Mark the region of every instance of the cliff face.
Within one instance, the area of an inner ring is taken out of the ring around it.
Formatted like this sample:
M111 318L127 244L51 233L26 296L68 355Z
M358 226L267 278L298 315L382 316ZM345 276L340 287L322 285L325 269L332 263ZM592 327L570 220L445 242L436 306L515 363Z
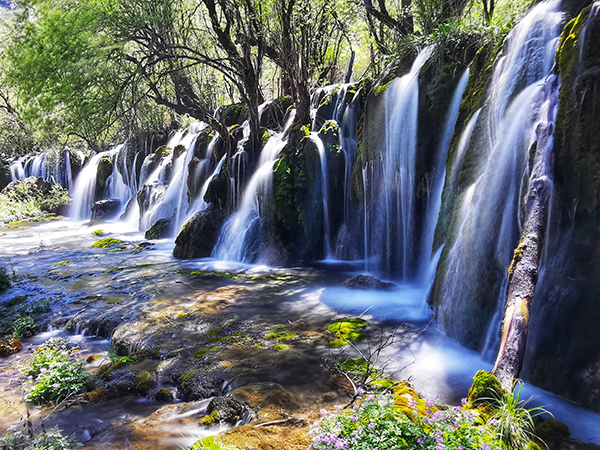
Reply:
M600 6L597 2L567 24L562 35L556 61L556 69L561 79L559 106L554 137L555 185L549 241L540 284L533 303L530 339L525 368L528 380L541 387L565 396L590 409L600 411L600 335L597 331L600 324L600 204L598 197L600 190L600 55L597 50L600 46Z

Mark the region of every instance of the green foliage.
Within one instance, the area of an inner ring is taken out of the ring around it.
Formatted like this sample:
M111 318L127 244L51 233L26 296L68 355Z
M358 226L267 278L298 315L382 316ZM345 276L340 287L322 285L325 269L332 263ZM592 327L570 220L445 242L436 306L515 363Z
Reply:
M92 247L97 248L109 248L114 246L118 244L122 244L123 242L122 240L111 238L104 238L92 244Z
M24 182L16 187L16 189L0 194L0 222L7 223L26 220L35 220L50 217L54 214L60 212L69 205L71 201L68 190L57 184L52 185L48 193L38 189L35 183L26 183Z
M412 410L407 414L396 408L394 396L390 394L364 397L359 405L347 410L338 405L334 411L321 410L322 418L316 425L311 426L312 448L316 450L350 449L355 450L389 450L401 448L431 450L445 449L450 450L493 450L500 449L499 442L494 440L493 434L487 426L477 424L477 415L471 411L458 407L440 411L432 402L428 401L426 415L422 417L415 401L411 402Z
M2 293L8 289L11 285L11 280L6 269L5 268L0 266L0 293Z
M79 351L76 347L72 347L65 338L52 338L36 349L30 366L24 369L23 373L30 376L33 384L27 396L27 401L41 404L61 401L71 396L85 392L90 378L85 371L82 364L78 359Z
M510 393L505 393L497 399L492 417L488 422L495 434L496 439L501 442L504 448L519 450L525 448L535 437L534 433L535 429L534 418L548 412L542 407L536 407L529 409L526 406L528 401L521 400L522 391L524 386L522 382L516 382L514 391Z
M19 315L13 324L13 337L20 340L37 334L37 326L34 320L31 316L27 315L25 316Z
M9 433L0 439L0 450L79 450L83 448L82 444L72 437L64 437L58 429L40 433L32 437L29 434L18 431Z
M232 447L225 446L219 441L218 437L214 436L210 436L202 439L198 441L192 445L191 450L230 450Z

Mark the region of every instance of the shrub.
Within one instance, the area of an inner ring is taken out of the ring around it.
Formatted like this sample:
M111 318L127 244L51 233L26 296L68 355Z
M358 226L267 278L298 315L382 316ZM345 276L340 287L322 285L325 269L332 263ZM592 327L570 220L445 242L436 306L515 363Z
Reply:
M36 435L32 438L28 434L20 432L9 433L0 439L0 450L78 450L83 448L82 444L71 437L63 437L59 430L51 430Z
M316 450L352 449L357 450L387 450L402 448L410 448L426 450L494 450L500 448L491 430L486 425L478 425L479 415L475 412L458 407L441 410L436 408L432 402L426 401L427 408L426 415L422 415L416 402L411 402L412 411L407 415L396 407L393 395L372 395L363 399L361 404L347 410L338 405L333 412L321 409L322 419L311 426L312 444L311 449Z
M49 340L41 346L36 348L31 365L22 372L32 378L33 386L27 396L27 401L38 403L46 403L63 400L70 396L86 392L89 378L82 365L78 360L79 350L71 346L66 339L54 338Z

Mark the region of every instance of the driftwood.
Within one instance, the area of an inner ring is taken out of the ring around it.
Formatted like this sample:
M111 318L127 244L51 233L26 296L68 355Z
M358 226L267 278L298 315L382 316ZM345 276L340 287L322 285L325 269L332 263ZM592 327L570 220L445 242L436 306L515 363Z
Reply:
M551 100L547 102L548 120L539 124L537 130L537 144L534 167L530 177L527 204L527 216L518 247L514 252L513 260L508 272L509 286L502 328L502 334L499 352L492 372L499 380L503 388L512 391L514 382L518 377L522 369L529 325L529 317L530 305L533 298L538 277L540 261L547 227L549 203L552 187L551 175L552 171L551 156L553 144L553 124L551 115L552 107L552 81L548 85Z

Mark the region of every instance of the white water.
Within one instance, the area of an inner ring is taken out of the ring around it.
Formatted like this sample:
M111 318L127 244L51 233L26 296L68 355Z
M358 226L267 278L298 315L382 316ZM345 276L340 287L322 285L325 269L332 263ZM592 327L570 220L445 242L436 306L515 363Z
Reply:
M448 269L443 279L442 304L439 310L440 321L453 336L472 341L478 339L478 330L465 328L459 322L474 308L480 308L482 291L494 300L487 302L501 307L506 296L505 285L498 284L495 291L483 285L490 276L499 281L504 279L521 227L521 201L529 172L529 150L536 139L535 131L546 102L552 101L554 95L548 87L555 84L554 79L549 77L561 29L562 15L558 8L558 2L540 3L510 32L503 54L494 69L489 95L490 100L479 116L473 118L472 125L478 119L478 140L469 144L470 151L476 151L478 160L475 179L471 186L465 187L455 221L459 225L450 241L452 246L448 253ZM460 163L467 146L461 141L458 158ZM465 141L472 132L471 122L465 131Z
M328 170L327 155L325 147L323 143L316 132L311 133L310 138L315 144L318 150L320 158L320 180L322 197L324 225L324 238L325 254L327 258L330 258L332 254L331 246L330 225L328 201L328 181L329 183Z
M278 158L281 151L287 142L287 132L293 121L295 115L293 112L288 119L283 131L272 136L267 142L261 153L256 169L244 191L241 202L236 212L228 218L222 228L220 235L212 253L212 257L221 260L247 262L260 262L263 246L263 236L262 231L264 209L268 207L272 197L272 188L273 166Z
M370 196L365 198L365 202L370 202L365 211L365 270L388 276L397 276L406 282L414 276L409 265L413 249L413 207L416 179L416 149L418 98L419 93L418 80L418 73L431 54L432 48L428 47L419 54L408 74L394 80L385 92L385 147L382 151L382 167L373 167L378 162L370 162L365 173L365 192Z

